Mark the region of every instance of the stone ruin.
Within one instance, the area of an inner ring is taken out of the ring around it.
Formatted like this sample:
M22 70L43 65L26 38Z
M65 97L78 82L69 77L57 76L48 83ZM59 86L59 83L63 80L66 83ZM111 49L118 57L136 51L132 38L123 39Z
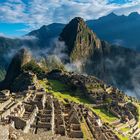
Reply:
M83 139L84 135L84 131L82 130L81 123L85 123L89 130L92 135L92 138L96 140L118 140L118 138L113 132L108 125L104 124L97 115L90 111L86 106L79 104L74 103L67 100L65 104L57 99L52 95L48 93L47 94L44 90L40 89L41 90L35 90L26 94L22 100L16 101L15 100L13 105L13 100L10 100L7 104L7 100L5 100L6 104L3 107L5 108L6 105L6 109L1 109L1 125L6 125L6 124L10 126L15 130L20 133L22 132L27 134L25 135L37 135L37 136L42 134L42 136L47 135L51 135L52 137L57 136L74 139ZM9 134L9 138L11 136L10 132Z

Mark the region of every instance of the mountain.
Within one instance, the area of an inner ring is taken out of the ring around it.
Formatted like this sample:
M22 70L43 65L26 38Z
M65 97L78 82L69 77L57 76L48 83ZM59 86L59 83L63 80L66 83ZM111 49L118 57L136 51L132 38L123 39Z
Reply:
M120 16L113 13L111 13L108 15L100 18L96 20L91 20L87 21L88 26L93 30L94 28L94 30L97 34L102 40L105 40L113 44L118 44L125 47L133 49L140 51L140 39L139 41L140 31L138 30L140 27L140 14L136 12L133 12L127 16L123 15L120 15Z
M50 47L50 44L52 40L53 39L57 37L58 37L58 36L61 32L65 25L63 24L58 23L54 23L49 25L48 26L44 25L39 29L33 31L27 34L27 36L34 36L36 37L38 41L37 40L37 45L41 47L41 48L44 47Z
M51 43L52 39L56 38L61 32L64 27L64 24L55 23L47 26L43 25L40 29L33 31L26 35L22 37L16 38L0 37L0 80L3 80L5 76L6 71L7 71L10 60L11 60L14 53L18 48L18 50L24 46L25 46L31 49L32 50L39 50L43 48L46 48L51 47Z
M65 41L65 43L67 47L67 52L69 55L71 60L78 60L82 58L83 57L88 58L91 53L93 53L94 49L100 49L101 45L101 43L99 39L96 36L89 28L85 23L83 19L79 17L75 17L77 18L72 19L69 24L67 24L63 30L63 31L60 35L60 41Z
M69 63L73 63L74 64L80 69L82 73L85 73L90 75L94 75L102 79L108 83L115 85L122 88L123 89L134 89L135 87L134 81L138 83L140 81L136 79L136 75L140 75L140 72L135 72L138 68L139 70L140 62L140 53L133 51L130 49L114 45L110 45L110 44L104 41L101 41L96 35L86 24L82 18L77 17L77 18L72 19L65 27L60 35L60 41L64 41L66 45L65 53L67 53L69 57ZM112 15L113 17L116 15Z
M5 71L7 71L9 65L12 58L16 51L20 49L24 46L25 48L25 46L31 49L38 49L38 46L35 44L37 43L35 38L27 36L17 38L13 38L3 37L1 35L0 40L0 80L3 80L5 75Z
M140 43L139 39L140 31L138 30L140 27L140 14L136 12L133 12L127 16L123 15L116 15L115 13L111 13L96 20L90 20L86 21L86 22L90 29L92 29L98 36L101 40L105 40L112 44L120 45L124 47L130 48L135 50L140 51ZM40 29L33 31L26 35L31 35L39 37L40 41L39 45L48 46L50 46L50 40L58 36L62 31L62 30L65 26L65 24L55 23L54 23L47 26L45 25L40 28Z
M75 64L79 63L79 67L80 71L87 72L87 66L90 60L92 59L96 60L94 62L95 65L92 67L94 67L94 71L98 72L101 74L98 70L98 66L96 67L97 62L99 65L100 63L100 69L102 66L102 70L103 68L101 56L102 58L102 52L101 41L97 38L96 34L92 31L91 31L82 18L78 17L77 17L73 19L65 26L65 27L60 35L60 41L64 41L66 45L66 49L68 49L65 51L68 55L70 59L69 62L71 63L75 63Z
M7 70L9 62L9 54L12 48L12 50L19 48L17 47L20 46L21 46L22 42L17 39L8 38L4 37L0 37L0 80L4 78L5 74L6 69Z
M108 85L104 82L93 76L78 74L73 72L69 72L58 69L54 69L50 71L43 73L44 69L38 65L37 61L31 59L31 55L27 49L20 49L15 55L12 60L8 69L6 77L4 81L9 86L3 87L2 92L0 87L1 101L2 102L1 109L1 114L3 118L1 121L1 129L6 126L7 131L10 139L16 138L17 139L27 139L31 140L32 138L46 140L56 139L58 140L63 139L70 140L83 140L89 138L91 140L95 139L102 140L123 140L129 137L139 139L139 135L136 134L140 132L139 125L140 120L139 119L140 115L139 111L140 105L139 101L135 98L125 95L122 91L117 88ZM73 20L78 22L75 22L83 25L86 30L85 33L89 32L89 36L91 36L95 33L87 30L88 28L82 19L77 18ZM126 128L126 124L129 124L130 128L128 126L127 131L121 128ZM6 122L7 118L12 120ZM114 129L117 125L118 129ZM11 127L11 121L13 122ZM70 22L68 25L72 24ZM136 127L136 129L131 129ZM124 132L126 133L124 137Z
M4 80L1 82L0 87L1 89L6 88L11 88L11 86L16 78L17 78L18 74L19 76L22 70L22 66L29 62L31 60L31 56L29 52L28 53L27 49L24 48L22 49L15 54L9 66Z
M122 89L127 88L135 89L135 85L139 85L139 78L137 78L139 74L139 67L140 59L139 54L135 51L125 48L120 47L115 45L112 45L106 42L101 39L99 39L95 33L97 31L97 26L95 25L94 33L88 25L91 26L93 21L89 21L87 25L82 18L75 18L67 25L57 23L46 26L43 26L39 29L31 32L22 38L18 38L16 39L1 37L0 44L0 72L2 79L3 79L9 64L12 55L9 55L12 51L21 48L23 45L29 48L33 51L37 53L36 56L39 55L38 52L42 52L42 49L46 49L50 47L55 47L52 44L54 38L58 37L60 42L62 41L66 43L65 49L62 53L68 55L67 60L63 61L70 66L74 63L82 73L86 73L91 75L95 75L109 83L118 86L120 86ZM126 18L135 22L135 18L139 15L137 13L133 13L128 16L118 16L112 13L107 16L99 19L100 23L98 23L98 27L104 26L98 30L104 34L104 30L109 29L106 27L108 23L113 23L119 25L120 20L117 22L116 18L118 19L122 18L122 20ZM106 22L106 26L102 25L102 21ZM113 39L114 34L109 36ZM32 39L33 35L36 39ZM133 35L132 38L137 37ZM30 39L24 39L29 37ZM124 23L126 24L127 19ZM113 27L110 26L112 30ZM59 45L58 49L61 47ZM58 51L56 54L57 55Z
M35 48L30 46L32 53L36 52L36 55L31 55L28 49L23 48L17 51L12 60L9 66L4 80L0 84L1 102L6 101L6 105L1 106L2 120L4 126L10 126L9 138L13 138L13 136L20 139L30 139L34 137L38 139L57 139L62 137L62 139L75 139L73 138L86 139L88 138L101 140L105 139L112 140L122 140L129 137L139 139L139 134L140 111L139 113L140 105L139 100L124 94L124 92L109 84L112 84L127 90L132 89L134 91L137 85L139 90L140 62L140 53L137 52L130 49L110 44L105 41L101 41L94 32L90 29L82 18L76 17L69 22L63 29L58 38L57 43L54 47L56 53L53 54L54 50L46 55L43 60L38 51L42 52L42 48L38 46ZM67 65L71 66L73 63L77 68L81 70L80 73L70 72L67 71ZM65 57L60 57L60 54L68 57L64 60ZM46 115L50 117L45 120ZM50 56L50 62L47 60ZM65 67L61 69L61 65ZM128 128L126 128L126 124L128 124ZM114 129L117 125L118 129ZM49 124L46 128L46 123ZM7 119L10 120L5 123ZM11 121L13 122L11 127Z

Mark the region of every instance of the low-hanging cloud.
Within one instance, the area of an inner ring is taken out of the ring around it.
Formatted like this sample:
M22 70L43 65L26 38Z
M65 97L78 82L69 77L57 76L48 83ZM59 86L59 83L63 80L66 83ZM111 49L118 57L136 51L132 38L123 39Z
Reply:
M66 53L65 52L67 48L66 44L62 41L58 41L60 40L57 38L53 38L55 39L52 39L50 46L49 46L45 48L39 48L37 45L36 47L31 49L27 46L20 46L19 49L23 47L29 48L35 58L38 59L43 58L41 57L49 58L53 63L54 59L59 63L59 64L64 64L64 67L67 71L72 71L83 74L82 67L84 62L82 61L84 60L80 60L73 62L73 63L69 61L66 63L65 64L63 63L64 60L68 60L69 58L68 54ZM130 89L120 87L121 88L129 95L138 97L139 99L140 97L140 62L140 56L138 55L137 57L133 57L133 62L137 62L136 67L133 68L129 67L127 68L130 68L129 73L130 77L127 81L126 79L126 85L128 81L131 85L132 84L133 89L128 90ZM107 68L108 68L110 72L108 76L110 76L111 82L112 80L113 85L117 85L115 86L119 87L118 83L117 84L116 76L119 77L120 75L119 71L118 74L116 70L116 69L125 67L127 58L121 57L116 57L112 60L113 59L107 58L105 60L105 64ZM5 55L5 58L10 60L17 51L17 47L16 49L11 49L9 53ZM35 41L34 38L33 36L33 41ZM114 75L115 73L115 77ZM123 76L122 74L121 76ZM38 48L40 49L37 49Z
M140 56L138 53L135 57L134 55L132 59L132 63L127 63L127 61L128 57L119 56L112 58L114 59L108 58L106 58L105 61L105 65L107 69L108 72L109 70L107 77L109 77L112 84L121 89L125 91L126 94L131 96L136 97L139 99L140 99ZM120 79L119 79L119 82L116 78L121 78L123 82L123 86L122 83L120 86ZM123 76L120 72L120 69L124 71L124 75ZM134 67L130 65L135 65ZM125 77L127 74L127 78ZM124 70L128 69L127 70L127 71ZM130 57L132 57L131 55ZM129 59L128 61L130 61Z

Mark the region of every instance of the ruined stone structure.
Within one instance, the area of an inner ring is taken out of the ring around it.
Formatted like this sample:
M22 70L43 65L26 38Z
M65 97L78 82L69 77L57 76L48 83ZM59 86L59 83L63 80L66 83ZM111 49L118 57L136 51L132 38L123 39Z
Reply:
M21 94L14 94L14 98L9 95L7 96L3 94L0 95L0 100L2 105L1 108L1 115L0 113L1 121L1 125L6 124L7 124L17 131L22 131L23 133L35 135L37 134L57 136L75 139L83 139L84 135L84 132L82 128L82 124L84 123L91 134L92 139L99 140L120 140L117 136L112 130L106 123L102 122L100 118L88 108L82 104L77 104L68 100L65 100L65 104L57 99L52 94L46 93L44 89L32 90L34 89L27 91L25 91ZM125 109L127 113L128 119L132 120L135 117L129 111ZM116 109L115 111L119 114L119 111L117 111L117 108L121 106L120 105L116 106L111 110ZM129 104L127 105L123 105L121 109L119 110L122 110L126 107L130 105Z

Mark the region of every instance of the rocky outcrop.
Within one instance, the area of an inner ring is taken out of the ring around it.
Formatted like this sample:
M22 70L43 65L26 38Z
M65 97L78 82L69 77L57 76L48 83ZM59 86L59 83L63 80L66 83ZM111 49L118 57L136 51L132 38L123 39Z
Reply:
M92 67L94 67L94 71L98 71L98 67L96 65L97 63L100 64L100 69L103 65L102 64L102 50L101 41L99 40L94 32L90 30L82 18L78 17L77 17L73 19L72 19L68 25L66 25L66 26L60 35L60 40L65 42L66 46L67 46L65 52L69 55L70 61L69 59L70 63L73 63L79 67L80 71L85 72L90 71L89 66L91 64L90 60L94 60L94 65L92 62Z
M70 63L74 63L80 70L83 74L84 73L91 75L94 75L107 82L110 84L121 87L122 89L126 89L127 88L131 89L135 88L135 86L134 81L139 84L139 81L137 81L136 75L140 75L140 73L137 69L139 69L140 63L140 55L139 53L123 47L112 45L104 41L101 41L88 27L82 18L77 17L77 18L72 19L66 26L60 35L60 40L65 42L66 46L66 48L65 52L68 54ZM136 69L137 70L137 71L135 74ZM133 81L132 79L135 77Z
M20 91L29 90L31 88L36 88L38 85L38 83L36 75L30 72L24 72L20 74L14 81L11 85L10 88L11 86L11 90L15 92Z
M15 55L12 60L9 66L6 76L4 80L0 85L1 88L10 88L11 85L14 81L19 74L20 76L20 74L22 70L22 66L29 62L31 59L31 55L27 49L23 48L24 49L19 50Z
M70 57L70 61L78 61L82 59L87 59L93 55L94 51L97 50L101 50L101 44L100 40L96 37L95 33L92 32L85 23L83 19L79 17L75 17L77 18L72 19L69 24L67 24L60 35L60 40L65 42L66 46L67 46L67 50L66 50Z

